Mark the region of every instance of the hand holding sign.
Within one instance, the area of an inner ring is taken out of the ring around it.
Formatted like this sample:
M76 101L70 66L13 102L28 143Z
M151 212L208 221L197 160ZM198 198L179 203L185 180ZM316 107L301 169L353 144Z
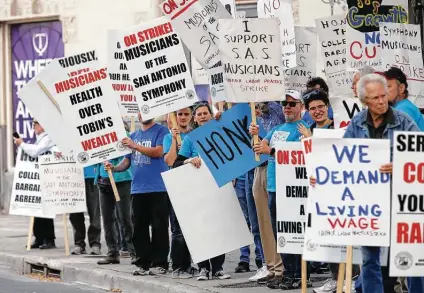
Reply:
M137 144L129 138L127 137L125 138L123 138L122 141L123 145L131 149L135 149L137 146Z

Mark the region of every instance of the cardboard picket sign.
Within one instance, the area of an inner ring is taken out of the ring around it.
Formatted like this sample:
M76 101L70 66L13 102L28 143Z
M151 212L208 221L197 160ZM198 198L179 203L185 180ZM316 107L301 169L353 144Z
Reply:
M263 19L220 19L219 22L221 29L219 33L220 38L219 45L220 53L224 70L224 84L227 102L243 103L250 102L279 101L285 96L284 77L281 55L280 36L278 21L276 18L267 18Z
M138 104L134 93L132 81L130 79L127 67L124 61L124 57L122 49L122 45L118 38L119 32L115 30L109 30L107 38L108 46L107 67L109 78L111 81L113 89L113 95L118 103L123 117L132 117L137 119L139 110Z
M161 17L142 24L138 26L120 32L120 40L122 43L125 61L134 89L143 120L151 119L192 105L198 100L180 38L169 21L165 17Z
M392 23L380 23L380 34L381 48L383 68L386 70L392 66L400 68L404 73L408 80L408 98L414 102L420 108L424 107L424 69L422 55L421 30L420 25Z
M15 215L55 219L55 210L45 210L44 213L42 208L43 196L41 192L38 158L33 158L28 155L19 147L18 150L14 175L13 186L11 195L9 215Z
M195 146L199 154L207 166L219 187L221 187L256 167L268 159L266 155L262 155L259 161L255 161L255 156L251 142L252 138L248 130L250 124L252 120L251 115L251 111L248 104L238 104L223 113L219 121L213 120L198 128L190 132L188 136ZM267 135L261 125L260 128L260 136Z
M219 51L217 43L219 39L218 33L220 30L218 23L218 19L229 19L233 17L219 0L207 0L185 1L166 0L159 5L163 13L172 24L184 43L188 48L199 63L206 69L210 68L220 61Z
M87 212L84 172L83 167L77 163L72 155L59 157L54 155L45 155L39 157L40 172L41 192L43 197L42 206L43 212L53 211L57 214L67 214L83 212Z
M110 99L113 90L105 68L101 68L96 60L89 70L71 77L67 74L77 61L87 59L88 53L81 54L52 61L43 72L42 76L37 76L38 80L45 88L45 93L56 101L66 122L68 133L62 133L68 137L77 161L84 166L102 163L107 160L125 155L132 152L122 144L121 140L127 136L118 105L114 99Z
M345 97L339 96L341 97L334 97L330 98L330 103L333 109L334 123L335 128L344 128L348 126L352 118L362 110L363 106L358 98L353 98Z
M248 228L235 193L235 189L231 183L219 188L205 164L202 160L201 168L197 169L192 165L188 164L168 171L161 174L164 181L170 200L177 216L194 264L240 248L252 244L253 240ZM187 186L190 186L190 192L187 194ZM199 230L199 223L201 223L201 227Z
M370 66L377 70L383 70L381 55L379 23L383 20L387 22L404 23L408 23L408 0L402 0L368 1L347 0L348 10L346 15L347 23L346 31L347 51L347 68L353 70L362 68L366 66Z
M316 75L317 62L316 62L318 54L317 51L318 47L317 42L317 37L316 28L312 27L303 27L295 26L296 44L296 50L297 66L290 69L285 69L285 87L288 89L295 90L299 92L303 92L305 90L307 81L312 77Z
M213 103L217 103L222 102L226 100L225 88L224 83L224 70L221 61L218 63L213 67L208 70L209 74L209 82L210 92L211 98Z
M292 0L258 0L257 7L258 17L261 18L271 17L275 17L279 19L280 33L281 47L283 63L283 69L292 68L297 66L295 32L293 16L292 5Z

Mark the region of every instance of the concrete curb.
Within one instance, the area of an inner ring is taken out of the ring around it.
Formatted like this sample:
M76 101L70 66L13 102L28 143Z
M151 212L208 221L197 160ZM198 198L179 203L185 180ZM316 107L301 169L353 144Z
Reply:
M126 293L137 293L141 292L146 293L205 293L218 292L214 290L199 288L195 286L180 283L176 280L171 283L167 278L147 276L143 277L134 277L130 274L106 269L93 270L92 268L79 267L75 264L71 263L66 263L60 260L50 259L45 257L35 256L26 256L9 253L0 252L0 262L21 274L29 273L29 264L47 266L48 268L61 271L62 281L66 283L82 284L98 288L109 291L113 289L120 289Z

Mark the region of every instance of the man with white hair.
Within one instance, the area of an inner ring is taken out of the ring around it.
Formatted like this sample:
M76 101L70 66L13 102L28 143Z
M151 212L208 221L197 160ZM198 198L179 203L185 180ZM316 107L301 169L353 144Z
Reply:
M351 121L343 138L372 139L389 139L392 146L393 143L393 135L395 131L419 131L419 129L413 120L407 115L389 106L388 95L388 87L386 79L380 75L376 74L367 74L360 79L357 85L358 98L367 108L356 115ZM396 282L396 278L389 278L389 267L381 268L379 259L380 255L380 247L362 247L362 252L363 262L361 274L362 280L362 292L367 293L385 293L393 292ZM417 285L409 287L409 293L416 293L423 292L423 286L418 282L412 282ZM388 163L380 167L380 172L385 173L392 173L393 163Z

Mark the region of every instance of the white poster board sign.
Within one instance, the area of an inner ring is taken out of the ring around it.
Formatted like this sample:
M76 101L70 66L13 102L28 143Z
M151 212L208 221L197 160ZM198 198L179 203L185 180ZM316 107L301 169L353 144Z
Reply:
M379 168L390 161L390 140L358 139L326 139L312 138L313 151L307 162L314 168L310 176L316 177L316 186L309 190L308 212L311 216L312 227L307 228L308 239L313 239L316 244L323 244L365 246L389 246L390 224L390 175L380 173Z
M137 101L133 89L133 85L129 75L122 49L122 45L119 40L119 32L115 30L109 30L107 38L108 46L107 67L109 78L111 81L113 89L113 95L118 103L121 111L121 115L125 117L133 117L137 118L139 109Z
M193 83L196 85L208 84L209 77L208 75L208 71L204 69L200 63L195 59L193 55L191 55L191 68Z
M276 182L277 227L277 250L280 253L297 254L302 254L303 250L305 229L307 217L306 217L309 182L307 175L301 142L291 142L289 143L280 143L275 145L276 153Z
M316 24L320 47L324 63L325 72L330 90L330 94L350 94L352 90L351 91L353 72L351 71L346 71L346 19L345 15L335 15L333 16L317 19L315 20Z
M424 134L421 132L397 132L394 134L393 175L393 179L391 223L392 227L391 234L390 276L420 277L424 275L423 242L424 244L423 231L423 224L424 220L423 207L424 196L422 193L423 179L423 148Z
M84 166L88 166L101 163L107 160L129 154L130 150L124 146L121 141L127 136L116 100L109 98L113 96L113 91L106 68L101 68L97 60L93 65L90 71L82 73L78 75L70 77L66 74L66 70L58 63L64 64L68 67L72 67L73 62L81 58L80 55L72 56L57 60L51 62L42 73L47 73L39 78L56 101L57 101L65 122L68 124L68 133L64 132L63 134L74 139L69 139L67 143L72 144L73 153L76 157L77 162Z
M87 211L85 186L83 166L77 164L73 156L64 156L58 157L54 155L39 156L41 191L43 199L42 206L43 212L53 211L57 214L66 214L83 212Z
M303 92L306 88L306 84L308 80L316 75L317 61L317 38L316 29L312 27L299 27L295 27L296 41L296 50L297 66L293 68L285 70L285 85L287 89L295 90L299 92Z
M252 238L243 215L233 187L231 183L219 188L216 183L206 165L202 162L201 168L197 169L190 164L179 167L163 173L162 176L172 204L177 216L192 258L194 263L198 263L216 256L227 253L252 243ZM191 193L187 193L187 186L190 186ZM202 223L200 228L199 223Z
M160 6L164 14L172 24L184 43L198 61L205 69L210 68L220 61L218 45L219 38L218 33L220 30L218 23L218 19L228 19L233 18L219 0L176 1L174 0L165 0Z
M377 70L383 70L381 55L379 23L385 20L388 22L403 23L408 23L408 0L387 0L383 3L380 1L351 1L346 15L347 23L346 31L347 49L347 65L348 69L360 69L366 66L370 66Z
M258 14L258 18L274 17L278 18L280 27L280 35L283 64L283 68L291 68L296 67L297 63L296 58L296 50L295 33L293 17L292 2L291 0L258 0L257 6Z
M391 23L380 23L380 31L382 58L383 66L386 70L392 66L400 68L404 73L408 80L408 90L409 98L419 107L424 107L424 70L422 53L421 30L419 25Z
M265 19L223 19L219 20L221 29L219 33L220 39L219 45L220 53L224 70L224 83L227 102L255 102L272 101L276 100L280 101L285 94L284 81L284 74L282 68L281 51L281 47L275 44L280 44L280 34L277 18L267 18Z
M348 126L352 118L357 114L362 111L362 104L358 98L352 98L339 96L339 97L330 98L330 101L333 111L334 124L335 128L344 128Z
M17 153L13 184L11 196L9 214L11 215L15 215L55 219L55 211L53 210L47 211L43 214L42 204L43 200L40 185L40 179L38 158L33 158L28 155L19 148Z
M221 102L226 100L225 88L224 83L224 72L223 67L221 61L220 61L213 67L208 70L209 74L209 83L211 99L212 99L213 103L216 103Z
M127 30L121 31L120 40L122 40L124 57L127 65L130 77L132 81L143 120L151 119L184 108L188 107L198 100L195 91L193 82L182 45L181 41L171 24L165 17L160 17ZM150 32L154 32L152 36Z

